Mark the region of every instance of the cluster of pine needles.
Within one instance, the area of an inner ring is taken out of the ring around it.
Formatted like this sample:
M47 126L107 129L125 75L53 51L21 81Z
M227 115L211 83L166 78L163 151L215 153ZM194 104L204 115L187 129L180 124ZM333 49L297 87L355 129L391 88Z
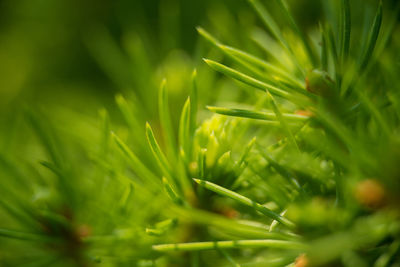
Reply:
M226 45L201 27L197 29L219 60L203 59L220 76L230 79L249 96L240 101L221 106L200 106L198 100L202 92L198 87L202 75L192 72L190 93L179 116L172 112L168 80L162 80L157 99L159 121L147 123L141 114L141 103L137 98L118 95L115 100L124 120L124 127L115 126L106 110L100 110L101 125L92 136L81 137L79 144L53 126L64 122L47 120L45 112L32 109L25 110L26 120L34 131L42 149L40 165L9 157L4 152L0 153L1 187L0 263L4 266L77 266L244 266L398 266L400 259L400 77L400 65L396 58L397 10L384 9L383 3L371 5L363 1L357 6L351 0L325 1L333 16L327 16L311 32L301 29L284 0L271 1L279 12L279 18L257 0L248 0L264 26L253 35L254 42L263 52L263 57ZM365 11L373 5L374 15L362 25L351 16Z

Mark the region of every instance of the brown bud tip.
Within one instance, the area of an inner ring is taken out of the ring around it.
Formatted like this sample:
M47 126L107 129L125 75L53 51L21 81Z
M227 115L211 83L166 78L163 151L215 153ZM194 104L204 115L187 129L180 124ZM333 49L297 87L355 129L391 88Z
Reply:
M90 235L92 231L91 227L85 224L82 224L77 227L75 231L76 231L76 235L80 238L84 238L89 236Z
M358 202L365 207L375 209L383 206L385 201L385 190L382 184L379 182L373 179L368 179L358 183L355 190L355 196Z
M235 209L231 209L227 208L228 209L224 209L222 212L224 216L231 219L236 218L240 215L239 214Z
M220 214L226 217L231 219L238 218L239 216L239 212L236 210L230 207L226 206L221 206L223 207L217 207L215 211Z
M300 256L296 258L295 265L295 267L305 267L309 266L309 263L308 259L305 254L301 254Z
M308 76L305 78L305 80L306 90L310 92L311 92L310 83Z
M294 114L308 117L310 117L314 116L314 113L308 110L298 110L294 112L296 113Z

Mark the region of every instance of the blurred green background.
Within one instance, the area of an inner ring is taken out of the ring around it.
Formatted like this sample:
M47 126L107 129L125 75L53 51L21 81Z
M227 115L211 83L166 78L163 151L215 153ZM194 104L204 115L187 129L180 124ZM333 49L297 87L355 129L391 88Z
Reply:
M116 92L129 88L136 91L149 89L133 86L137 77L144 79L141 73L157 71L157 66L164 64L183 64L190 70L195 64L190 57L198 50L198 36L194 27L205 23L211 18L225 16L224 20L236 21L236 13L227 9L238 10L249 9L244 1L178 1L172 0L150 1L106 0L94 1L62 0L58 1L46 0L26 0L20 1L2 0L0 4L0 90L0 102L3 109L9 105L14 105L16 99L44 104L70 105L78 109L83 108L79 105L85 102L85 109L90 105L107 104ZM153 81L146 79L147 84L150 88ZM119 69L123 66L130 69Z

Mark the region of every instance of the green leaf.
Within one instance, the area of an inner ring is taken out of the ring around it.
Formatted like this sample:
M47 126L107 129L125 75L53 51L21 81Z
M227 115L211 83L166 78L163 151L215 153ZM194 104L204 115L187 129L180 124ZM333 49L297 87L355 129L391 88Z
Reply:
M242 153L242 154L239 159L237 163L238 168L239 167L243 164L250 152L254 145L256 141L256 137L253 137L249 143L247 144Z
M198 162L199 176L201 179L205 178L206 168L206 157L207 149L203 148L201 148L198 155Z
M197 79L197 72L198 71L194 70L191 77L191 82L190 101L190 138L193 138L194 136L195 131L197 127L197 118L198 102L198 98Z
M123 211L125 211L127 206L133 195L134 189L134 187L132 183L128 183L130 184L125 188L124 193L123 193L119 202L119 208Z
M260 4L258 0L248 0L251 4L252 6L258 14L261 19L265 25L273 35L281 44L284 47L288 50L290 50L289 46L287 42L284 38L279 27L275 21L266 9Z
M223 196L225 196L235 200L245 205L253 208L257 211L273 219L278 221L284 225L290 228L294 228L294 224L290 221L260 204L255 202L248 198L235 192L229 190L225 188L215 184L207 181L194 178L194 181L203 187Z
M214 46L217 48L221 48L218 46L221 44L218 39L213 36L204 29L202 27L198 27L196 28L199 34Z
M266 93L269 95L274 112L284 131L285 131L288 138L292 145L300 152L300 150L294 137L286 122L286 121L279 109L272 95L268 92Z
M293 31L299 36L302 41L308 55L311 61L315 66L316 62L316 58L308 40L305 34L301 31L296 22L294 18L288 8L286 3L282 0L277 0L279 6L283 12L286 17L286 20L289 21L290 26L291 26Z
M175 219L168 219L157 223L154 228L146 228L146 233L150 235L159 236L164 234L169 230L176 226L178 221L174 218Z
M217 248L220 253L235 267L241 267L241 265L235 261L232 257L226 250Z
M171 168L167 159L163 153L157 142L155 138L152 130L150 124L146 122L146 135L150 148L157 163L162 171L168 178L172 178L172 175Z
M144 137L143 136L141 132L136 130L142 128L142 121L138 119L141 117L137 114L139 113L135 107L137 107L137 102L139 101L134 101L134 103L128 102L127 101L122 95L118 94L115 98L118 106L123 116L131 131L130 132L133 138L133 140L140 140ZM141 151L146 151L147 147L145 146L145 142L138 142L134 144L138 146L141 148Z
M116 134L112 133L112 137L119 148L123 154L132 164L132 168L139 177L140 178L145 181L149 181L154 185L159 185L159 179L153 172L149 170L135 154Z
M229 183L225 183L231 185L230 188L234 190L235 190L240 183L240 178L247 166L247 164L246 160L248 156L256 141L256 137L253 137L243 150L238 161L237 162L236 161L234 166L236 174L232 177L232 181L229 181Z
M71 179L70 180L71 175L73 176L75 175L71 173L72 169L66 164L66 160L64 154L60 152L66 150L63 146L59 139L59 135L55 132L51 125L49 121L44 119L45 115L36 113L32 111L27 111L27 116L40 141L46 150L46 151L52 162L49 166L55 166L52 169L58 178L58 190L62 191L62 197L64 197L66 201L73 203L76 199L76 190L73 186Z
M354 139L353 134L339 119L331 115L330 112L326 110L321 108L322 109L315 110L316 115L315 116L324 126L325 127L333 132L346 144L348 148L351 148L357 145L356 139Z
M52 129L49 125L49 121L45 122L43 118L45 116L40 116L32 111L27 111L27 116L40 141L46 149L49 156L53 162L57 167L62 168L64 161L60 152L60 148L58 147L59 143L55 138L55 134L53 134Z
M106 109L101 109L99 112L100 117L101 121L102 136L101 137L101 148L100 153L101 155L105 155L107 154L109 150L110 140L110 120L109 115Z
M326 24L325 28L326 38L328 45L330 53L333 59L333 61L335 68L335 72L336 76L338 75L340 71L339 68L340 64L339 63L339 58L337 48L335 41L335 37L334 36L333 31L329 24Z
M254 119L261 120L265 120L276 121L277 117L275 113L273 112L266 112L254 111L242 109L234 109L221 107L217 107L207 106L207 109L218 114L237 117ZM308 117L300 115L287 113L283 113L282 116L287 120L293 122L300 122L304 121L308 119Z
M379 4L378 9L373 22L372 27L369 34L368 39L366 46L365 52L361 58L360 70L364 70L367 66L372 56L377 41L381 26L382 20L382 1L380 1Z
M383 116L382 115L382 114L378 108L373 102L366 94L365 90L361 90L358 88L364 88L361 86L356 86L356 90L355 91L357 94L360 100L370 113L380 126L380 127L387 136L391 136L391 131L388 124L385 119L387 118ZM364 84L360 78L359 80L359 84Z
M321 37L321 69L326 72L328 71L328 46L327 35L322 25L320 23L319 26Z
M0 236L9 238L22 240L26 241L41 242L46 242L55 241L55 239L45 235L38 234L25 232L13 230L8 229L0 228Z
M344 63L347 59L349 52L350 45L351 29L351 19L350 8L350 4L349 0L341 0L341 51L342 63Z
M258 78L259 79L266 80L270 82L273 80L269 79L268 80L268 76L257 68L253 67L255 65L248 62L242 57L235 55L229 51L229 49L209 33L203 29L199 27L197 29L200 35L204 37L209 42L226 56L234 62L238 63L238 64L244 68L254 76Z
M291 75L291 73L286 71L271 64L261 59L241 50L228 46L224 45L220 45L220 48L227 54L231 55L231 57L236 58L251 65L252 66L256 66L263 69L264 73L257 72L258 76L263 75L265 80L266 75L272 77L266 81L279 82L285 82L293 86L297 90L301 89L304 90L304 84L298 80L295 76Z
M217 62L208 59L204 59L204 60L209 66L215 70L224 74L232 78L242 82L253 87L262 91L265 92L270 89L271 93L272 93L282 97L288 97L289 93L280 89L276 87L265 83L253 78L238 71L223 65Z
M176 192L173 188L173 186L171 185L167 179L168 178L163 177L162 180L164 187L165 190L167 194L175 204L179 205L183 205L183 203L184 203L182 199Z
M168 93L166 87L166 80L164 79L161 84L160 87L158 97L159 112L160 122L161 125L164 133L166 146L170 155L174 157L176 157L176 143L175 136L172 125L171 121L171 117L168 100Z
M305 89L303 83L294 76L289 73L250 54L238 49L228 46L224 45L214 37L203 29L201 28L197 28L199 33L215 47L234 62L237 63L257 79L258 79L267 83L278 84L280 85L285 84L289 85L290 89L305 95L311 96ZM253 67L256 66L257 68ZM262 70L261 72L260 67Z
M383 36L381 37L381 41L376 45L378 45L376 48L375 57L379 57L383 51L384 51L392 37L394 30L395 30L398 23L398 19L400 12L400 2L398 2L391 15L390 18L384 28Z
M125 120L132 129L139 126L137 123L130 105L129 105L125 99L121 94L117 94L115 97L115 100Z
M374 267L385 267L389 266L390 261L393 259L398 252L400 248L400 240L397 240L395 241L389 245L389 247L385 253L381 254L374 264Z
M191 141L190 130L191 129L190 116L191 112L190 109L191 103L190 98L189 96L187 100L186 100L182 110L179 127L179 141L180 147L184 153L184 158L183 158L186 162L191 156L190 149L191 145Z
M272 17L266 9L260 4L258 0L248 0L259 16L265 25L275 38L288 53L291 58L297 67L302 73L304 75L305 73L298 61L296 56L293 52L291 48L285 38L284 38L282 33L274 19Z
M277 226L279 222L275 220L273 220L270 226L269 230L270 232L274 231ZM285 210L281 212L280 215L283 216L284 216L287 210Z
M274 170L287 180L291 182L290 183L294 185L296 189L301 190L303 190L302 189L297 179L290 169L285 166L280 165L279 163L274 160L267 154L263 146L258 145L258 150L263 158L267 160L269 165L274 168Z
M25 207L20 204L18 199L14 200L11 201L14 203L9 203L10 197L7 197L8 201L3 201L5 200L0 199L0 206L10 215L16 219L22 224L26 226L31 228L35 228L39 229L39 225L35 218L35 216L32 212L28 207Z

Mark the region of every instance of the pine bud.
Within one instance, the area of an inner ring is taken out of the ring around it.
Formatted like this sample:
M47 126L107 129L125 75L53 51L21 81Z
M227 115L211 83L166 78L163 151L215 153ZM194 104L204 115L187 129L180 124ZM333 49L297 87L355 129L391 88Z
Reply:
M334 82L329 76L327 72L315 69L309 72L305 80L306 82L306 89L310 92L321 96L328 97L332 95L333 94L334 86Z
M368 179L363 181L362 181L357 184L355 192L355 196L358 202L365 207L373 209L375 209L383 206L385 201L385 190L381 183L376 180L372 179Z
M295 267L305 267L309 266L309 263L308 259L305 254L301 254L300 256L296 258L295 265Z

